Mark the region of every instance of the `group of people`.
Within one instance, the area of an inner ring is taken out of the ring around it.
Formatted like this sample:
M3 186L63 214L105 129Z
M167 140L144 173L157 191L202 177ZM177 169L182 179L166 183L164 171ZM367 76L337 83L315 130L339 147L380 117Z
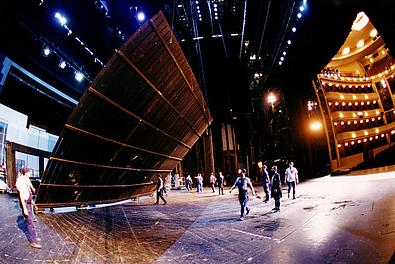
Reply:
M272 177L270 178L266 165L263 165L262 170L262 179L263 190L265 194L265 198L263 202L267 203L271 196L275 202L275 207L271 210L275 212L280 211L280 206L282 195L281 183L281 179L277 166L272 166ZM231 188L229 193L231 193L233 189L237 187L239 192L239 200L241 208L240 215L240 220L244 220L245 215L246 215L250 212L250 208L248 206L249 197L248 196L248 188L250 188L253 196L256 196L254 188L250 179L246 175L246 170L242 168L239 172L239 176ZM294 163L290 162L288 167L285 172L285 182L288 186L288 198L290 198L291 189L293 189L293 199L296 199L296 193L295 189L296 185L299 181L298 174L298 170L294 167Z
M270 200L270 196L275 202L275 206L272 210L276 212L280 211L282 192L281 185L282 187L281 177L278 171L278 166L272 166L271 171L272 171L271 178L265 164L262 168L261 180L265 196L263 202L266 203ZM250 188L253 196L256 196L254 188L250 178L246 177L246 169L239 169L238 176L230 190L230 194L237 186L238 190L238 196L241 208L240 213L240 220L244 220L245 216L249 214L250 210L248 206L249 197L248 194L248 189ZM289 162L289 166L286 170L284 183L288 185L288 198L290 198L291 190L293 190L291 198L296 199L296 185L299 181L298 175L298 171L294 166L294 162ZM215 192L215 186L217 183L218 189L218 195L224 195L224 175L220 171L217 177L212 172L210 175L210 183L213 194ZM163 184L163 180L158 173L156 191L157 189L157 199L156 204L158 204L160 197L166 205L167 201L163 198L163 191L165 188ZM203 192L203 178L201 173L198 173L196 177L196 192ZM188 175L185 180L186 188L188 191L192 190L192 179L190 175Z

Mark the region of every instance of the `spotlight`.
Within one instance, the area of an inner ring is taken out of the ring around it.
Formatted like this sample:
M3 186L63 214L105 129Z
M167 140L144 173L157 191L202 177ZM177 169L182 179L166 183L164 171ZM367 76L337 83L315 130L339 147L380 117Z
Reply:
M304 6L300 6L299 9L302 13L305 9Z
M296 32L296 27L293 27L292 30L292 32Z
M56 12L54 16L62 26L67 24L67 19L58 12Z
M143 12L139 12L137 15L137 17L138 21L143 22L145 19L146 18L144 13Z
M42 52L43 54L43 56L47 57L51 52L51 50L47 47L45 47Z
M63 60L61 60L58 66L60 67L58 68L64 69L65 69L65 68L67 65L65 61Z
M300 14L299 12L297 15L297 19L298 17L300 19L302 16L301 12Z
M289 46L291 44L291 40L288 40L287 43Z
M84 77L83 74L77 71L76 73L75 71L75 80L78 80L76 81L81 82L82 81Z

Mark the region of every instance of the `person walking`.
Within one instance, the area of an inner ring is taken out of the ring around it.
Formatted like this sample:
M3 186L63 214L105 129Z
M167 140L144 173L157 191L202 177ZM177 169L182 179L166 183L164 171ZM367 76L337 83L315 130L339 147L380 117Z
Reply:
M16 182L16 187L19 194L19 198L22 209L23 216L25 217L25 221L26 229L28 234L28 238L31 247L36 248L42 248L42 245L38 243L40 240L37 235L34 224L33 201L32 202L33 196L33 192L35 192L35 188L33 187L29 177L30 177L30 170L25 167L20 170L20 174Z
M188 174L187 178L186 179L186 185L187 191L193 190L192 189L192 179L190 175Z
M271 196L275 201L275 206L272 210L276 212L280 211L280 202L282 195L281 185L281 181L280 176L277 171L277 166L273 166L272 169L273 173L271 181Z
M269 201L269 186L270 180L266 165L263 165L262 170L262 180L263 190L265 194L265 200L264 198L263 202L266 203Z
M231 187L230 192L231 193L233 189L237 186L238 188L239 194L238 196L241 208L241 211L239 220L243 222L245 215L249 215L250 209L248 206L249 197L248 196L248 187L250 188L253 195L254 196L256 195L251 181L250 178L246 177L246 171L245 169L241 169L240 173L240 177L237 178L233 186Z
M295 195L296 191L295 188L297 183L299 183L298 174L298 170L294 167L294 163L293 162L289 162L289 167L286 169L285 174L285 182L287 183L288 187L288 198L290 198L290 192L292 187L293 189L293 199L296 199Z
M157 194L157 198L155 204L158 204L159 202L159 198L161 198L164 203L163 204L163 205L167 204L167 201L164 199L163 194L164 184L163 179L162 179L160 174L157 174L156 190Z
M215 184L216 180L215 176L213 172L211 172L210 177L210 182L213 194L214 192L215 194Z
M223 172L219 172L219 175L217 177L217 182L219 191L218 195L222 194L221 193L221 191L223 196L224 194L224 177L222 173Z
M197 182L197 192L202 192L203 190L203 178L201 173L197 173L199 174L195 177Z

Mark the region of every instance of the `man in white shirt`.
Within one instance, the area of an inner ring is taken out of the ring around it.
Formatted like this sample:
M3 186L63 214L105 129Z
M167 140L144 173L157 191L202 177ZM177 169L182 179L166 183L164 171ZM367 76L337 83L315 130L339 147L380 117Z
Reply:
M29 169L25 167L21 169L20 174L16 182L16 187L18 191L23 214L25 218L25 223L28 235L28 237L31 247L36 248L43 248L38 242L38 240L33 221L34 221L33 203L32 199L33 197L32 192L35 192L35 188L33 187L29 177L30 175Z
M296 199L295 194L295 187L298 182L299 184L298 174L298 170L294 167L294 163L293 162L289 162L289 168L286 169L285 174L285 181L288 185L288 198L290 198L290 192L292 187L293 189L293 199Z

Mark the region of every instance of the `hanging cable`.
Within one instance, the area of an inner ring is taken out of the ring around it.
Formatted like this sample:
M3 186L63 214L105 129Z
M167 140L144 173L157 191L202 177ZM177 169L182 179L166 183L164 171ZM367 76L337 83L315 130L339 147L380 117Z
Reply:
M259 58L261 50L264 37L266 29L269 13L271 4L271 0L269 0L266 14L265 21L261 37L259 46L257 54L258 59Z
M243 21L242 25L242 29L241 42L240 46L239 59L241 60L242 53L244 40L245 27L246 23L247 6L247 0L245 0L244 3Z

